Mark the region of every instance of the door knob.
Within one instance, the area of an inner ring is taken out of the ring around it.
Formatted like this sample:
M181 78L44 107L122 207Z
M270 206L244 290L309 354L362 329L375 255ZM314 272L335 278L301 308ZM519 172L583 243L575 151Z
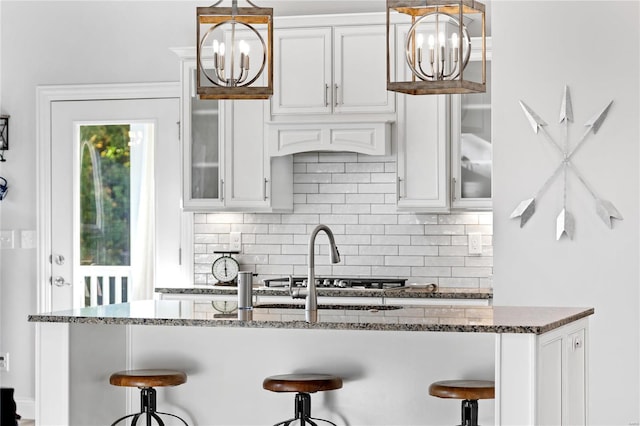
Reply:
M65 279L61 276L57 276L53 278L50 277L50 283L51 283L59 287L62 287L66 285L69 286L72 284L65 282Z

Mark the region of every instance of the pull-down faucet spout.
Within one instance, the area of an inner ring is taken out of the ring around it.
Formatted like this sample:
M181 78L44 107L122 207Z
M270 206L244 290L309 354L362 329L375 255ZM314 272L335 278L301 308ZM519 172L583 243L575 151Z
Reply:
M315 238L320 231L324 231L328 237L330 246L330 259L332 263L336 263L340 262L340 256L335 241L333 233L327 225L320 224L310 234L308 250L308 266L307 289L307 295L305 303L305 317L307 322L317 322L317 292L315 278Z

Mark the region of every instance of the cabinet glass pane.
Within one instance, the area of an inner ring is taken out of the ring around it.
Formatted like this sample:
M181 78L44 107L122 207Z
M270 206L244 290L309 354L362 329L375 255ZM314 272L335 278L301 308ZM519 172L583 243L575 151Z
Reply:
M460 160L461 198L491 198L492 155L491 132L491 77L490 62L487 62L487 74L486 78L487 88L486 93L461 95L461 124L460 147ZM470 73L473 80L481 80L481 62L470 62L465 70L465 74Z
M219 134L218 130L219 100L201 100L196 96L191 96L191 198L196 199L214 199L219 198L219 181L220 177L219 156Z

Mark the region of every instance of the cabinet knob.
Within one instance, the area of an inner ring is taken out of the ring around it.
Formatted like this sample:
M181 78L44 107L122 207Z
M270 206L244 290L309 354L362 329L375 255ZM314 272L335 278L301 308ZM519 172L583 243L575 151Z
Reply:
M581 338L575 337L573 341L573 348L575 349L579 349L583 347L583 341Z

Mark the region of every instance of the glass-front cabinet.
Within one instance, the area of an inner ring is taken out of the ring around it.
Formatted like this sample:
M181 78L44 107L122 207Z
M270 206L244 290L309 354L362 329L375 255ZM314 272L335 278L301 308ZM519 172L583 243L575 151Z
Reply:
M291 155L274 158L269 157L264 121L268 108L268 100L200 100L196 92L196 61L194 48L172 49L181 59L182 100L181 105L181 141L183 161L183 209L190 211L258 211L266 212L291 211L293 206L292 159ZM204 67L210 66L205 60Z
M193 94L190 98L191 111L190 142L186 148L190 150L190 162L186 177L188 181L189 203L195 200L219 200L221 178L220 173L220 131L219 126L220 102L216 100L201 100Z
M451 151L452 165L451 204L452 208L490 209L492 194L492 143L491 120L491 61L487 60L486 70L486 92L475 94L452 95L451 104ZM464 73L471 73L474 79L481 77L482 63L473 55ZM486 59L490 59L492 53L488 50Z

